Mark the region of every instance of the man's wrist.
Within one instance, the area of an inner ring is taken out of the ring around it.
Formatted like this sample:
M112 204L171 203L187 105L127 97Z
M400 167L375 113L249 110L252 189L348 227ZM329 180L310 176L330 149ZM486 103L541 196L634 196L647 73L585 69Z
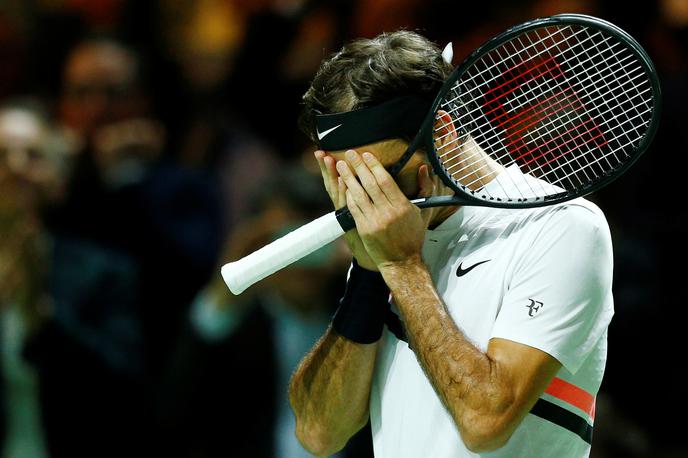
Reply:
M383 331L385 315L388 307L389 290L380 272L375 272L362 268L354 259L347 283L346 290L339 307L333 318L332 327L340 335L354 342L366 344L375 342L380 339Z
M380 272L389 286L393 290L393 284L399 281L405 281L410 276L430 276L426 265L422 259L422 255L418 254L399 261L386 261L378 264L378 268Z
M431 275L426 265L420 255L397 262L385 263L379 264L380 272L389 288L395 304L402 316L406 316L409 312L408 307L416 309L419 304L426 304L428 299L432 298L433 302L437 295Z

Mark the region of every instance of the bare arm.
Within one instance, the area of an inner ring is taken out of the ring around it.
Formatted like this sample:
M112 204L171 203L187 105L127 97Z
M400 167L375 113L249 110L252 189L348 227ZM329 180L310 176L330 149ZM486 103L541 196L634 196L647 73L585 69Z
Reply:
M289 399L297 421L296 434L303 446L313 454L320 456L330 455L342 449L349 439L367 423L369 412L369 398L376 352L378 344L359 344L340 336L330 327L311 351L301 362L290 382Z
M330 327L310 352L304 357L291 380L289 394L290 402L296 418L296 435L305 448L316 455L330 455L343 448L347 441L366 424L369 414L368 405L377 345L356 343L339 335ZM325 187L336 209L346 205L345 188L336 170L334 158L322 151L316 151L314 155L320 168ZM356 231L349 231L346 235L346 240L359 265L369 270L376 270L376 266L368 256Z
M504 445L555 375L561 366L557 360L540 350L503 339L492 339L485 354L474 346L457 327L437 293L427 270L419 258L406 263L389 265L381 269L404 319L411 344L420 363L438 395L451 414L467 447L474 451L492 450Z
M427 377L452 416L467 447L475 451L494 450L505 443L560 368L558 361L540 350L502 339L492 339L486 352L482 352L469 341L457 327L438 294L421 256L423 236L427 226L418 208L411 204L375 157L365 153L361 156L354 152L347 152L346 161L337 162L337 169L346 185L347 205L355 219L359 233L368 253L382 274L404 319L412 346ZM427 182L427 173L421 165L419 177Z

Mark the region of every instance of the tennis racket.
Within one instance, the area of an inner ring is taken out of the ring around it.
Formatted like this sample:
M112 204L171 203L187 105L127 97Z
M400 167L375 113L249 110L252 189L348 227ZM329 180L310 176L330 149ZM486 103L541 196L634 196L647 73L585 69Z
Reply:
M440 90L416 137L409 146L407 155L420 148L426 151L436 174L456 193L450 197L433 197L411 201L422 208L451 205L469 205L508 208L530 208L561 203L596 191L624 173L648 147L657 129L661 102L660 88L655 69L648 55L632 37L611 23L590 16L564 14L533 20L511 28L487 42L467 57L452 73ZM323 216L240 260L222 266L222 275L231 291L237 295L251 285L328 243L356 226L347 208Z

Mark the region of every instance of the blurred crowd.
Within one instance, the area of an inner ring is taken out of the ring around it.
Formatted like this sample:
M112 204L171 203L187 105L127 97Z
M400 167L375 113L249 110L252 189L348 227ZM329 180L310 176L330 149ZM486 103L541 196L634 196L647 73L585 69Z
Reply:
M614 241L616 314L610 330L609 363L597 405L593 457L687 457L680 413L687 408L680 371L684 314L682 288L686 210L669 200L681 194L682 178L670 175L688 165L688 131L684 126L688 97L688 1L550 0L463 2L444 0L6 0L0 3L0 458L154 457L308 457L296 441L286 395L290 373L326 327L343 287L349 256L341 243L328 246L233 298L219 276L219 265L248 253L330 209L308 139L295 128L301 98L321 60L347 40L402 28L417 30L438 43L454 42L455 64L487 38L522 20L564 12L588 13L608 20L627 30L649 51L660 75L664 96L662 125L651 150L618 182L592 196L609 216ZM341 457L371 457L370 433L364 429L341 453Z

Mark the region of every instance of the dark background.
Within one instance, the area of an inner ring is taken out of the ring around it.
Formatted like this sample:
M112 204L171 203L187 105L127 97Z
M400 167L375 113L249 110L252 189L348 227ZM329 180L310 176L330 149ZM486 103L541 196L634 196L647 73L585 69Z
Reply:
M610 327L607 371L597 403L593 457L688 457L682 413L688 408L682 381L685 308L686 211L680 200L688 151L688 130L684 125L688 86L688 0L624 2L592 0L459 2L455 0L158 0L6 0L0 4L0 113L14 108L30 114L41 127L23 153L12 153L12 135L0 128L1 167L13 170L0 192L1 284L3 374L1 416L4 457L147 456L288 456L273 441L287 384L278 374L289 373L300 350L282 353L280 328L287 318L265 305L272 293L294 298L290 312L297 331L327 317L342 287L347 255L331 252L327 260L289 272L224 308L239 323L220 339L202 339L189 318L201 292L216 294L217 302L231 302L218 279L218 265L270 240L286 224L296 224L329 210L308 141L295 127L301 98L321 60L350 39L402 28L416 30L441 45L453 41L455 64L485 40L520 21L563 12L589 13L615 23L637 38L655 62L665 98L660 129L651 148L623 178L591 197L607 214L614 241L616 314ZM42 453L23 446L8 447L16 436L43 437ZM19 415L33 415L39 427L31 432L12 430ZM369 456L369 438L364 433L348 450L349 456ZM318 297L316 310L301 308L303 297ZM32 173L42 164L50 170L44 175ZM22 259L14 269L7 259Z

